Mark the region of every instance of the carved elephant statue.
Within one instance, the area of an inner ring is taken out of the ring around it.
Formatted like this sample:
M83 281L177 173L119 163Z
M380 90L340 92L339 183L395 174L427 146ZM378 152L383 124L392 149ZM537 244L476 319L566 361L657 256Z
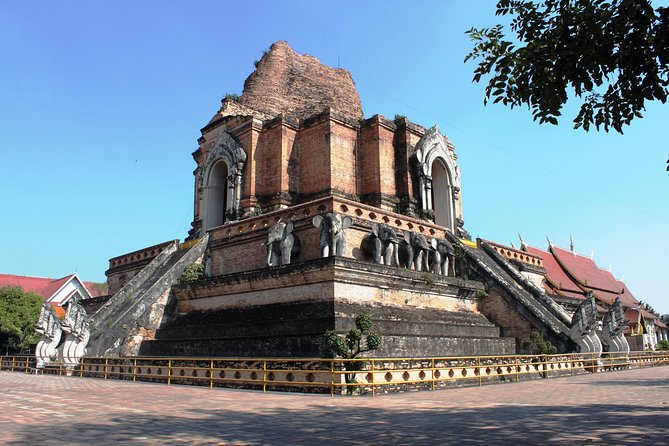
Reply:
M279 221L269 229L266 240L264 244L267 248L267 263L270 267L290 264L292 256L298 255L300 250L301 245L299 237L293 233L293 222L284 223Z
M381 224L373 223L371 228L373 233L368 235L363 239L363 249L367 255L370 255L375 263L380 264L382 258L384 264L390 266L399 266L399 252L398 245L399 241L395 232L391 227L384 223Z
M313 218L312 222L314 226L320 229L320 243L321 257L328 257L332 255L340 256L344 255L345 243L345 229L352 225L352 219L348 216L343 217L334 213L328 213L323 215L318 215Z
M431 255L432 253L432 268L434 273L449 276L449 266L451 265L451 261L455 256L455 252L453 246L446 240L433 238L430 243L432 248Z
M423 271L428 269L428 265L430 246L423 235L410 231L404 231L404 241L402 244L402 265L410 269L413 267L417 271Z

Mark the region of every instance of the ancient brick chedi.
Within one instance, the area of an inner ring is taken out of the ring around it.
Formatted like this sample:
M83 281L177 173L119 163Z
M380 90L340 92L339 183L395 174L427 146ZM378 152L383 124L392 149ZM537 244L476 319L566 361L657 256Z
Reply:
M454 231L461 216L459 177L453 145L434 128L429 132L403 118L392 121L377 115L364 121L359 97L348 71L324 66L313 57L297 55L284 41L274 44L257 65L257 70L245 81L245 90L239 99L224 99L220 110L202 131L198 150L193 154L197 163L196 180L194 235L199 235L228 221L249 217L327 196L337 196L410 216L434 216L436 223Z
M459 170L453 144L435 127L425 128L402 117L391 120L377 114L366 120L349 71L324 66L315 57L296 54L284 41L272 45L247 80L241 96L227 95L219 110L204 128L193 156L195 162L194 217L187 241L156 245L111 259L108 280L116 294L92 316L91 351L95 354L127 354L217 356L319 356L325 330L348 331L357 313L369 313L385 341L377 354L391 356L435 356L514 353L533 330L541 331L563 351L591 348L592 333L572 335L569 316L486 242L473 243L464 229ZM192 261L203 263L204 277L177 285L177 278ZM579 326L592 328L591 314L584 305Z

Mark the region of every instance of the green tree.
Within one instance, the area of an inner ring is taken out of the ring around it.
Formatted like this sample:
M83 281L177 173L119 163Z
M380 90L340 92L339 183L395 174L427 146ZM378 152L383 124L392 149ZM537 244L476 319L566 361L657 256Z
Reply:
M39 317L40 311L44 301L41 297L31 292L24 292L21 288L15 287L2 287L0 290L0 352L24 352L33 344L37 343L39 339L38 335L34 332L34 327Z
M371 332L372 324L371 316L363 313L356 316L355 323L355 328L353 328L343 336L339 335L335 329L325 331L323 342L324 346L323 350L324 356L330 358L339 357L345 359L353 359L362 353L378 349L381 345L383 337L379 334ZM354 372L345 374L345 379L347 383L355 383L355 372L362 370L362 361L344 361L344 370ZM349 394L353 389L349 387Z
M504 25L481 29L472 28L467 33L475 43L472 51L464 60L480 59L473 80L479 83L484 76L491 76L485 91L485 102L492 100L511 107L525 105L531 109L534 119L542 123L557 124L563 106L572 92L581 103L580 111L574 120L574 127L589 130L592 125L607 131L612 128L619 132L644 110L646 101L658 100L665 103L669 92L669 8L659 7L654 10L649 0L546 0L538 2L526 0L500 0L497 4L497 16L511 16L510 28L515 37L506 40Z

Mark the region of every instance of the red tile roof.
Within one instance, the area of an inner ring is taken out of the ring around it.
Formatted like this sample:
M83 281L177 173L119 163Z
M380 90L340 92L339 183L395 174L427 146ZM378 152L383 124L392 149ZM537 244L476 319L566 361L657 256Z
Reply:
M16 275L6 274L0 274L0 287L9 286L16 286L21 288L27 292L32 292L47 300L53 296L59 289L76 275L73 274L57 279ZM84 285L91 295L92 296L90 288L88 286Z
M588 291L592 291L597 300L612 305L616 298L620 298L622 305L626 308L638 308L639 302L627 288L624 283L616 279L609 271L599 268L591 258L551 245L548 252L528 245L524 245L524 249L531 254L541 257L543 261L543 266L547 272L545 276L546 280L545 286L546 290L554 294L577 299L584 299Z
M46 278L13 275L7 274L0 274L0 287L9 286L17 286L28 292L32 292L41 296L45 299L49 299L57 289L47 295L45 290L54 282L54 279ZM56 280L62 280L61 278Z
M543 261L543 266L547 272L545 276L546 279L557 293L565 296L580 299L585 299L585 293L564 271L557 262L551 253L528 245L525 245L526 250L531 254L541 257Z
M549 249L560 265L570 277L574 279L579 285L591 289L604 291L610 293L617 294L620 290L603 275L600 270L592 259L552 245Z
M92 298L93 297L97 297L105 295L109 294L107 293L109 292L104 289L100 290L96 285L100 285L94 282L83 282L83 284L88 291Z
M620 291L619 297L623 306L633 308L639 306L639 302L627 288L625 284L621 281L615 279L613 275L607 270L600 269L600 271L606 278L617 286Z

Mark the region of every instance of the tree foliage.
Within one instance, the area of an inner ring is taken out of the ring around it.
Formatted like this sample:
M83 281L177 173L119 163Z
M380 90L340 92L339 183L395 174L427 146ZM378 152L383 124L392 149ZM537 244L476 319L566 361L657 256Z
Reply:
M22 352L26 350L33 344L37 343L39 338L35 332L34 327L39 317L40 311L44 301L41 297L31 292L24 292L21 288L15 287L2 287L0 290L0 351L3 355L6 351L15 352Z
M371 332L372 326L372 321L369 315L364 313L357 316L355 320L355 327L348 331L345 336L339 335L336 330L327 330L324 335L324 342L323 353L325 357L340 357L344 359L353 359L362 353L378 349L381 345L383 337L379 334ZM344 366L345 370L355 372L361 370L362 362L358 361L345 361ZM355 382L355 373L346 373L345 377L346 383L351 383ZM349 392L353 390L349 387Z
M530 351L531 354L538 355L552 355L557 353L557 348L549 341L545 339L542 333L536 332L531 332L529 341L525 341L523 344L523 348Z
M592 125L607 131L612 128L619 132L644 110L646 101L658 100L665 103L669 92L669 8L653 8L648 0L546 0L537 2L526 0L498 0L496 15L511 16L510 30L515 34L514 39L507 40L502 25L480 29L472 28L467 32L474 43L474 49L464 60L479 60L473 80L479 83L484 76L491 76L485 91L485 102L492 100L511 107L525 105L531 109L534 119L542 123L557 124L562 108L572 93L581 101L580 111L574 120L574 127L588 131Z

